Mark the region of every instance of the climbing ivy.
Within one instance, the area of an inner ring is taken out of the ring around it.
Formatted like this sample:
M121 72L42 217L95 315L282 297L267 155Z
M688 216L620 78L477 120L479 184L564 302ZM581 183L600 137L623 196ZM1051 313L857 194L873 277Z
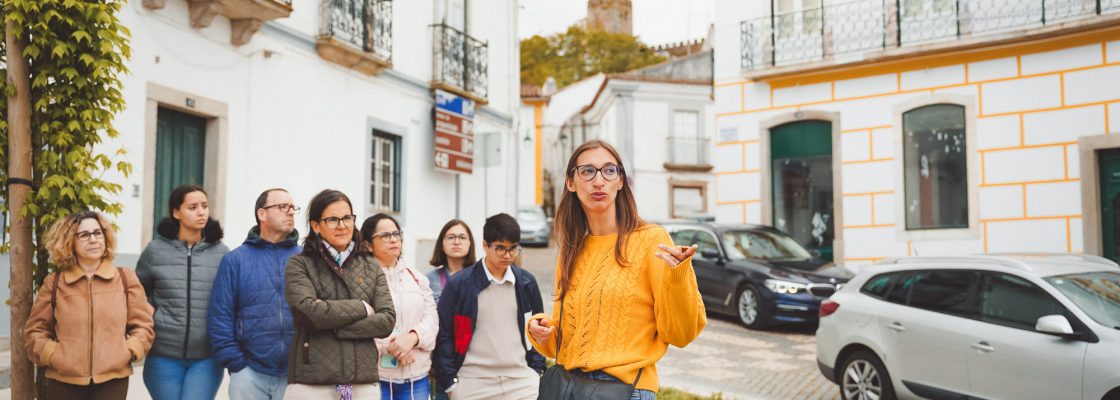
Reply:
M112 125L113 117L125 107L120 76L127 73L126 62L130 56L129 31L117 17L124 2L117 0L0 0L0 13L16 27L14 33L26 46L22 55L29 62L31 89L31 128L33 188L26 206L20 213L32 220L35 240L34 284L37 289L51 269L45 244L41 239L52 224L68 214L93 208L116 216L123 210L116 198L123 186L105 179L105 173L115 170L127 177L132 171L132 166L123 160L124 148L106 154L103 143L106 138L115 138L120 134ZM0 182L8 178L8 121L7 96L0 96ZM4 31L0 30L0 74L7 75L8 55ZM6 95L14 95L14 87L0 81L0 87ZM8 251L6 244L0 252ZM5 188L4 199L9 198Z

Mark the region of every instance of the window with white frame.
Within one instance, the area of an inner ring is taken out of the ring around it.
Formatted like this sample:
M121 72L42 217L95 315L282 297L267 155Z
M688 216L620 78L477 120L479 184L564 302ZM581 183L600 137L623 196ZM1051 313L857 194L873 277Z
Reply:
M686 183L682 184L674 183L670 183L671 197L671 210L672 218L684 218L704 215L707 211L706 185L702 183Z
M399 211L400 185L400 137L373 130L371 138L371 159L370 164L371 170L369 186L370 194L370 207L376 211Z
M966 108L956 104L932 104L908 110L902 114L902 155L904 194L903 213L906 230L969 229L969 198Z
M701 138L701 133L699 112L694 110L675 110L672 115L670 138L669 156L671 164L686 165L707 165L706 151L707 147L706 139Z

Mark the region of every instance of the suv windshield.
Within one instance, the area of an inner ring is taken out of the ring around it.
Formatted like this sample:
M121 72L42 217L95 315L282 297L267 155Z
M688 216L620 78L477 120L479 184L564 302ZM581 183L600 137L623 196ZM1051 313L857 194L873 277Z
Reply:
M803 261L812 259L811 253L794 239L781 233L762 231L744 231L730 231L723 233L722 237L728 257L733 260L750 259L758 259L776 261Z
M1120 329L1120 273L1112 272L1092 272L1049 277L1045 279L1072 301L1095 321L1103 325Z

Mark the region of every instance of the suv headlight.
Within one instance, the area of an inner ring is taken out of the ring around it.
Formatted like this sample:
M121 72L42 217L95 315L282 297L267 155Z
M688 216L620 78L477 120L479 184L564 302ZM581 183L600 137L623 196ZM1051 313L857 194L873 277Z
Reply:
M783 294L794 294L807 291L807 285L805 284L780 280L770 279L765 280L765 286L770 290L776 293Z

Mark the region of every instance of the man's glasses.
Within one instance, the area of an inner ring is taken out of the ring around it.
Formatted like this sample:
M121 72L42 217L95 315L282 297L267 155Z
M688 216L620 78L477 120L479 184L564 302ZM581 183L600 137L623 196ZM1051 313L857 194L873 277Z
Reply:
M443 239L447 242L460 243L469 241L469 237L463 233L459 235L448 235Z
M518 245L508 248L499 245L495 245L491 247L497 255L501 257L509 256L515 257L521 252L521 247Z
M581 165L574 168L574 170L577 176L586 181L590 181L594 179L597 174L601 173L604 180L609 181L613 181L617 179L621 176L622 171L620 166L613 164L607 164L600 168L597 168L591 165Z
M76 236L79 241L86 242L95 239L100 239L104 238L104 233L103 229L96 229L91 231L87 231L77 232Z
M380 239L384 243L389 243L395 240L403 240L403 231L397 230L396 231L384 232L377 234L373 235L371 239Z
M293 212L297 214L300 212L300 207L290 204L285 203L276 204L262 207L260 208L267 210L271 208L277 208L280 212L285 213Z
M340 227L353 227L356 219L356 215L350 215L342 217L329 217L318 220L325 225L329 229L336 229Z

